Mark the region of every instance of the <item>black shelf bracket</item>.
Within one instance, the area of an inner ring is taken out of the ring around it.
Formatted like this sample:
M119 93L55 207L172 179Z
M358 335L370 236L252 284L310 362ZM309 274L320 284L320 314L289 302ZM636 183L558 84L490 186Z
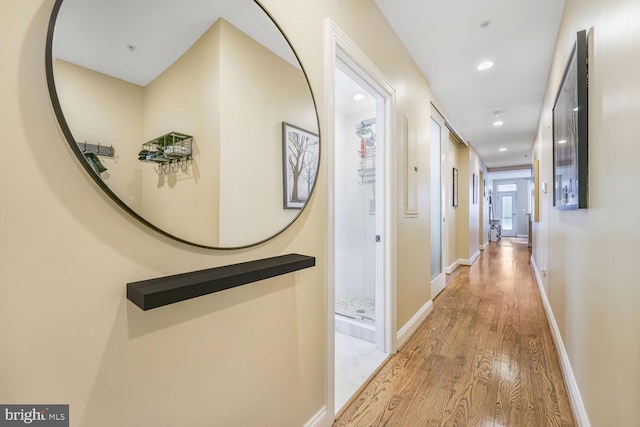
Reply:
M297 254L288 254L279 256L219 267L129 283L127 285L127 298L144 311L239 286L315 266L315 257Z

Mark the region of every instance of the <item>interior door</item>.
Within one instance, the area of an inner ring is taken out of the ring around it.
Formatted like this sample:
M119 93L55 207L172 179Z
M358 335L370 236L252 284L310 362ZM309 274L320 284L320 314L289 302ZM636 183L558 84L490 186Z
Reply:
M443 197L442 160L442 128L444 125L444 120L437 112L433 112L430 123L431 127L431 298L435 298L446 286L446 278L444 272L443 247L443 205L442 201Z
M499 195L499 206L501 217L501 235L504 237L515 237L517 234L517 192L501 192Z

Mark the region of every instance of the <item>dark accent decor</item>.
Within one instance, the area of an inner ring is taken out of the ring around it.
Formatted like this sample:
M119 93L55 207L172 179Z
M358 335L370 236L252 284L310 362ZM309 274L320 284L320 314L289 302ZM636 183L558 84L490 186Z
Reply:
M458 171L454 166L453 171L453 182L452 199L452 203L453 207L457 207L458 205Z
M554 208L563 210L588 208L588 79L588 46L586 30L577 33L575 43L564 72L560 86L553 106L553 172L554 182L553 186L554 202Z
M296 254L288 254L280 256L219 267L130 283L127 284L127 298L143 310L148 310L235 287L315 266L315 257Z

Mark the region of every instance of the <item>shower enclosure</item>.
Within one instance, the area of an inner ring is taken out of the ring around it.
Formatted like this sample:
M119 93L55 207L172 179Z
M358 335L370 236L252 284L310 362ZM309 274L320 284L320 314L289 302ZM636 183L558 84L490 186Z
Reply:
M374 118L356 121L339 128L336 133L336 211L342 214L336 218L336 327L340 331L375 343L375 252L376 236L375 225L376 203L376 127Z

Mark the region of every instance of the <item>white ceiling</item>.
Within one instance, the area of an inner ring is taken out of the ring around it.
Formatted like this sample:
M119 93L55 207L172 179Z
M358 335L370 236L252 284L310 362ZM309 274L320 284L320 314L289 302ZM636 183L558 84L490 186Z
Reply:
M447 118L464 138L474 146L489 168L531 163L529 157L539 117L544 90L565 0L375 0L419 67L431 83L432 90L447 114ZM64 0L55 30L54 56L143 86L147 84L168 67L206 31L221 16L292 63L297 64L296 58L277 29L253 0ZM489 70L480 73L475 67L487 58L496 64ZM504 125L498 130L492 126L494 111L500 111ZM481 22L492 21L486 29L481 28ZM138 48L132 52L126 47L131 43ZM507 152L498 152L501 147L507 148Z
M298 67L298 62L290 47L278 29L260 7L252 0L64 0L55 27L53 56L139 85L145 86L159 75L187 50L221 17L289 62ZM127 49L128 44L136 46L136 50Z
M537 127L547 80L565 1L558 0L374 0L404 44L418 66L430 82L434 94L446 112L448 119L465 140L469 141L489 168L529 164L532 145ZM493 68L482 72L477 70L477 65L484 60L491 60L494 64ZM493 126L495 120L505 121L501 129ZM485 30L480 24L488 19L491 23ZM502 113L497 119L492 114L497 111ZM503 153L498 150L503 147L508 149Z

